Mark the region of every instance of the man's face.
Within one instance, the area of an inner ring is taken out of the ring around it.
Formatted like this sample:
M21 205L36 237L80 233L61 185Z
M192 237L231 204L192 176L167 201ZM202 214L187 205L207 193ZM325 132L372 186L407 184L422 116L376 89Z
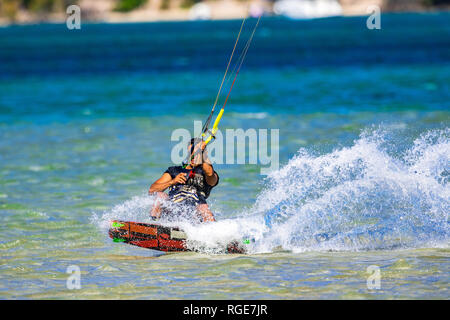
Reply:
M194 154L196 155L191 159L190 164L193 168L202 164L202 153L199 149L201 148L201 143L198 143L194 145L194 149L192 153L191 154L192 148L192 144L189 144L188 148L188 152L192 158L193 153Z

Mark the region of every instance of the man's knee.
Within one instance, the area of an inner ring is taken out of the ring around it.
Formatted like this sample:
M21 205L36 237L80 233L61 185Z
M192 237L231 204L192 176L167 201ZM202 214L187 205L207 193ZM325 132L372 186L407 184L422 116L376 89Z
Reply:
M200 204L197 206L197 210L200 212L204 222L211 221L215 221L215 220L214 216L210 210L208 205L206 204Z

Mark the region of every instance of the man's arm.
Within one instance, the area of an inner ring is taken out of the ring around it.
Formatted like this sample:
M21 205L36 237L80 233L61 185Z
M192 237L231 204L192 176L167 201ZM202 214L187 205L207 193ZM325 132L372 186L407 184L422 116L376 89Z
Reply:
M217 175L214 170L212 165L209 164L203 161L202 168L205 174L206 182L211 186L215 186L217 183L218 179Z
M181 173L176 176L176 177L172 179L169 173L165 172L161 177L152 184L149 190L149 194L151 194L155 192L162 192L171 186L179 183L180 184L184 184L186 181L185 173Z

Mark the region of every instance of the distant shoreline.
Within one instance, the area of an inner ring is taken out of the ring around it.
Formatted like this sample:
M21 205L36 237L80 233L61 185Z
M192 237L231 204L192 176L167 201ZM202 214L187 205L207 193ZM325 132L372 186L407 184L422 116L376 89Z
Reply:
M206 20L195 20L179 18L169 19L141 20L136 20L120 19L112 21L94 20L88 20L82 21L82 25L85 24L117 24L150 23L165 23L188 22L196 22L204 21L202 22L223 21L227 21L240 20L244 18L244 16L237 16L239 17L227 18L217 18ZM18 26L30 26L44 24L63 24L67 21L60 19L49 19L45 20L41 19L36 19L36 20L24 22L17 22L13 23L5 22L0 20L0 28L4 28ZM269 18L283 18L291 20L304 21L314 20L318 19L337 18L351 18L364 17L368 15L356 15L346 15L325 17L308 19L292 19L277 15L266 16ZM383 14L427 14L446 13L450 13L450 10L428 10L424 11L415 11L393 12L387 12Z
M129 12L116 12L112 6L112 2L108 0L100 0L95 2L84 0L79 0L78 3L82 11L81 23L134 23L157 22L176 22L202 20L193 17L192 8L187 8L173 7L165 10L159 9L158 3L163 0L155 1L149 1L147 5ZM341 16L345 17L360 16L368 16L367 8L372 5L376 5L382 8L382 13L429 13L450 12L450 6L434 6L428 7L420 6L412 1L409 6L399 8L387 5L388 0L361 0L356 3L351 0L340 0L342 11ZM202 19L208 21L220 21L241 19L249 15L249 3L256 3L264 12L267 16L279 16L273 13L273 7L263 0L256 2L250 2L235 0L217 0L215 1L205 1L209 9L210 15L207 19ZM50 13L42 14L33 14L24 10L19 10L16 15L13 22L7 18L0 16L0 27L19 25L32 25L50 23L65 23L68 16L65 12ZM304 20L315 19L313 18L307 18Z

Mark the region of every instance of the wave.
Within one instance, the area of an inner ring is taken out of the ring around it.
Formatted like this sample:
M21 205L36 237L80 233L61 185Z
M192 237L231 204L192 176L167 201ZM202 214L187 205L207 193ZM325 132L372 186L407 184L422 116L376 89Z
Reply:
M450 167L449 157L450 153L449 129L428 132L413 142L413 147L403 152L395 152L395 147L390 145L385 133L380 129L374 132L364 132L352 146L339 149L325 155L315 156L303 149L283 168L269 176L267 188L259 195L252 211L264 216L266 224L270 226L270 231L263 241L270 246L278 245L291 250L366 250L448 245L449 233L448 214L450 207L450 191L448 187Z

